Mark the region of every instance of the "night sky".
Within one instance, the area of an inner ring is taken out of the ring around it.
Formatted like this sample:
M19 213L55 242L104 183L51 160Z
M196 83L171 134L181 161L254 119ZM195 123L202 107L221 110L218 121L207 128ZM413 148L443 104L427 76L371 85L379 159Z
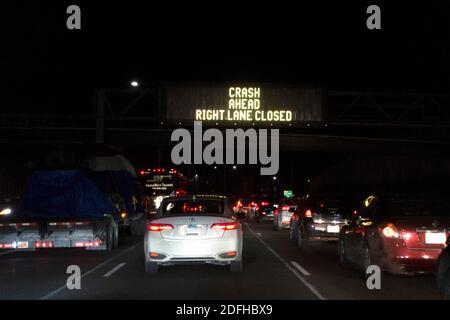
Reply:
M348 90L412 92L446 92L450 82L450 15L443 1L419 5L395 0L396 5L379 2L382 12L382 30L367 30L365 9L373 2L315 2L314 6L280 2L265 4L258 2L243 4L239 2L163 3L144 6L142 2L120 1L112 3L108 1L60 1L56 3L30 1L21 3L4 10L1 63L4 94L11 102L3 108L18 111L68 108L72 110L89 105L92 88L111 87L126 87L132 78L139 79L144 86L157 85L163 81L191 80L196 81L254 81L324 83L331 89ZM82 31L66 30L66 7L71 4L79 4L82 11Z

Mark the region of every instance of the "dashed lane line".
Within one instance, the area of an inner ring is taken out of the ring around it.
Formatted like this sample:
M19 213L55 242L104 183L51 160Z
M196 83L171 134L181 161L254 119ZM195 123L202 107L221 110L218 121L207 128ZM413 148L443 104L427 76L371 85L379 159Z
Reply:
M108 264L126 253L131 251L138 246L143 244L140 242L125 250L105 261L99 264L91 269L85 273L81 275L81 279L82 278L94 272ZM53 297L67 288L66 284L60 287L41 297L40 300L45 300L49 299Z
M257 234L246 222L246 225L249 230L266 248L278 259L300 280L303 284L321 300L326 300L326 298L311 284L302 276L287 262L275 251L260 237Z

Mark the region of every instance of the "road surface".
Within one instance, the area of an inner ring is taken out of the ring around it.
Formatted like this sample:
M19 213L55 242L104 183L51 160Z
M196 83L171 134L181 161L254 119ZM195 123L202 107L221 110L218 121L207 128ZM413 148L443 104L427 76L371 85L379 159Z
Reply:
M288 231L275 232L270 222L262 224L252 222L244 223L244 273L231 273L228 267L208 265L188 265L163 267L157 275L145 274L143 260L143 242L141 238L131 237L125 231L121 236L121 247L111 252L85 251L81 249L54 249L35 252L24 252L0 251L0 299L230 299L234 300L247 299L439 299L434 275L404 276L382 274L381 290L369 290L361 276L355 271L343 268L338 262L336 242L319 242L311 243L301 252L288 239ZM66 285L69 275L66 271L69 265L78 265L81 269L81 290L69 290Z

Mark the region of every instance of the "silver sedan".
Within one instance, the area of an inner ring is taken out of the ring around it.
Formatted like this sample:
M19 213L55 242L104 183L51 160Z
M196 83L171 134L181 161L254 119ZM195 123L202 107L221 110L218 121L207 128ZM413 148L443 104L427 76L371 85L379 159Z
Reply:
M243 267L242 250L243 238L241 224L233 216L233 212L227 198L220 196L198 195L194 196L168 197L163 200L155 217L148 224L144 242L145 268L148 273L157 273L160 266L187 263L206 263L224 265L229 265L232 272L241 272Z

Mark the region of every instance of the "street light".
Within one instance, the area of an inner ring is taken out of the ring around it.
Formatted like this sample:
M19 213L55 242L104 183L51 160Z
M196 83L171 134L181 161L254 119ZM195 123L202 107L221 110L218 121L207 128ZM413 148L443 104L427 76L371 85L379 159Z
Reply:
M140 84L136 81L133 81L130 83L132 87L138 87L139 85Z
M238 167L234 165L232 168L234 169L232 170L236 170L237 168Z

